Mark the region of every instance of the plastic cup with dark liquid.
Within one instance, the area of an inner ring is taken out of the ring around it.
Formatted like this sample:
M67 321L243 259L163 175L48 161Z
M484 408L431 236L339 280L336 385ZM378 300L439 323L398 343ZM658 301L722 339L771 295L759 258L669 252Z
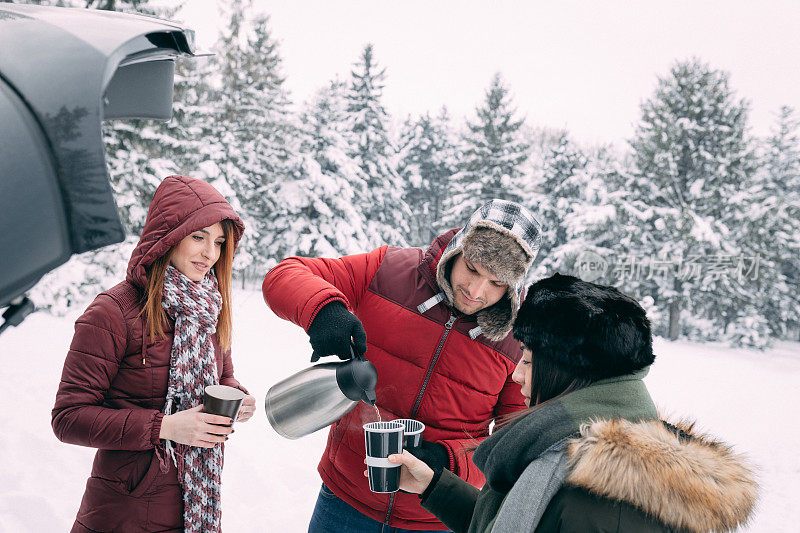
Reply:
M395 492L399 489L400 473L400 464L390 463L387 456L394 454L401 454L403 449L403 440L404 424L396 421L388 422L371 422L363 425L365 437L366 453L366 460L370 490L377 493L388 493Z
M403 423L404 427L403 448L411 450L420 446L425 426L422 422L412 419L398 419L393 422Z

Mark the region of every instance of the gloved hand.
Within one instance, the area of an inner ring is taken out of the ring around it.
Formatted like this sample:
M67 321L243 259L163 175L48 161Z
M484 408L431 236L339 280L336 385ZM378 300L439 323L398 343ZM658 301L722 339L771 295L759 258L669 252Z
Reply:
M410 453L427 464L433 470L435 474L442 470L450 468L450 463L449 454L445 445L430 441L422 440L419 447L407 449Z
M351 338L355 349L360 355L367 351L366 333L361 322L353 313L349 312L343 303L339 301L334 301L320 309L308 329L308 333L313 350L311 362L316 362L321 356L336 355L342 360L351 359Z

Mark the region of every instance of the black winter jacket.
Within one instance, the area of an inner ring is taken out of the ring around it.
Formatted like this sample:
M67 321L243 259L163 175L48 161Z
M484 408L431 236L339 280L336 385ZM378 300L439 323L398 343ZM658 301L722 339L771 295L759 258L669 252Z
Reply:
M725 445L704 436L692 434L691 426L674 427L659 420L634 422L621 419L596 421L581 428L581 436L571 440L566 452L568 462L566 482L549 503L535 529L523 525L519 531L534 531L538 533L629 532L643 533L729 531L745 523L753 509L756 497L756 486L751 472L741 457L735 454ZM493 492L485 487L480 492L445 472L423 502L424 506L457 532L491 532L502 504L500 500L486 505Z

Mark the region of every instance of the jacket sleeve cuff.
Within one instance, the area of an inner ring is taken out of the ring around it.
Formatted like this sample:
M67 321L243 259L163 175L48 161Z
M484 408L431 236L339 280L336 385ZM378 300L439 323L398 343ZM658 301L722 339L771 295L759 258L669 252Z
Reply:
M443 468L439 468L434 470L434 475L430 482L428 486L419 496L420 499L423 503L431 493L441 477L442 473L444 469Z
M454 531L467 531L473 515L478 496L479 490L447 470L442 470L440 477L433 486L430 492L421 502L422 507L432 513L450 529Z
M165 414L161 412L157 412L154 417L152 425L151 434L151 442L153 446L157 446L160 444L161 440L159 436L162 424L163 418Z
M442 444L446 450L448 455L448 465L447 469L455 474L460 477L459 469L458 466L453 449L449 445L444 442L439 442L439 444Z

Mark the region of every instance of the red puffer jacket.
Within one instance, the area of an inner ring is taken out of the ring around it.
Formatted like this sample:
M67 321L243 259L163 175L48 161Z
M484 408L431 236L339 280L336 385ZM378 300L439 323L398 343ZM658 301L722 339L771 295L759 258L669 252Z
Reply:
M183 527L183 507L182 494L173 463L165 458L159 435L168 383L170 356L173 338L173 323L168 324L165 338L143 343L144 317L139 315L146 280L145 268L192 232L225 219L235 221L237 243L244 229L242 222L222 196L206 182L179 176L165 178L154 196L143 233L129 263L126 280L98 296L75 324L75 331L65 363L52 414L52 426L57 437L63 442L99 448L72 531L181 531ZM233 375L230 351L223 352L213 336L220 383L243 389Z
M446 301L421 314L416 307L441 291L436 282L436 268L442 252L454 234L454 230L439 237L427 252L414 248L381 247L368 253L333 259L290 258L283 261L268 273L263 284L264 299L276 314L307 329L321 307L335 300L342 301L362 322L367 334L368 348L366 356L378 370L377 401L383 419L414 418L426 424L424 439L444 444L450 455L452 471L479 488L485 479L462 448L476 444L488 435L489 425L494 418L524 408L524 398L510 377L521 354L519 343L510 336L496 343L480 335L474 341L468 334L477 324L475 317L455 313ZM418 495L401 493L389 495L372 493L363 474L365 451L362 424L376 420L375 412L363 402L330 428L327 446L319 465L319 471L324 482L337 496L367 516L395 527L425 530L448 529L419 505Z

